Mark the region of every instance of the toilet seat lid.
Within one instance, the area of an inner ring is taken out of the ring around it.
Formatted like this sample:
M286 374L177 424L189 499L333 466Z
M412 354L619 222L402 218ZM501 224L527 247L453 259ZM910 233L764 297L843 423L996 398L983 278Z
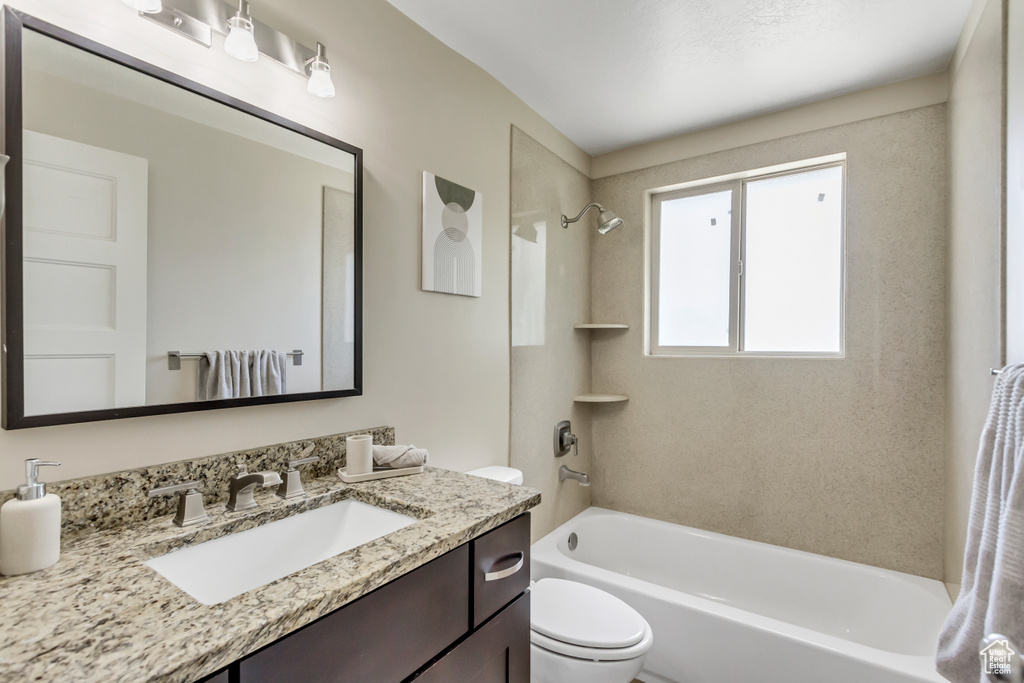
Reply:
M535 583L531 588L531 629L552 639L578 646L601 648L624 648L640 643L648 628L642 616L620 599L606 592L585 584L560 579L546 578Z

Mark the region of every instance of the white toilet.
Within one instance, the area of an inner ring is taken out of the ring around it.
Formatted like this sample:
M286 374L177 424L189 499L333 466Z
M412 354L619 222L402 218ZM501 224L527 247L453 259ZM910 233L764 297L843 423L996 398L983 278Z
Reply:
M641 670L645 656L653 644L653 633L648 623L639 613L617 597L589 585L561 579L545 578L531 584L531 682L536 683L630 683ZM492 466L466 472L470 474L514 484L523 484L522 472L513 468Z
M489 479L500 481L511 484L520 485L523 483L523 475L521 471L515 468L500 466L487 466L465 472L467 474Z

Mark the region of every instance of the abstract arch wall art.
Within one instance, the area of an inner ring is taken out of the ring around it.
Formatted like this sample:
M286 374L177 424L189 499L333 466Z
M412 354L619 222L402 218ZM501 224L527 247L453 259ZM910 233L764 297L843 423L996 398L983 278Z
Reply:
M427 172L423 172L422 270L422 290L478 297L482 295L482 194Z

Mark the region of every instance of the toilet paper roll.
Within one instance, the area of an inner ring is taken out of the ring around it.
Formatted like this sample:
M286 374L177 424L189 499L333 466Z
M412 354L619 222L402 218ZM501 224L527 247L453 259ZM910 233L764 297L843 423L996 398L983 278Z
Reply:
M372 449L372 435L355 435L346 437L346 472L349 476L371 473L373 464Z

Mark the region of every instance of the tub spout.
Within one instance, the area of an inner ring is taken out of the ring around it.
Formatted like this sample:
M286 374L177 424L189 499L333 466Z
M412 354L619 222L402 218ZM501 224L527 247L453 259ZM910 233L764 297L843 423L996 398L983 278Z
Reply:
M573 479L579 482L580 485L586 487L590 486L590 481L589 477L586 473L574 471L563 464L559 470L559 481L563 481L566 479Z

